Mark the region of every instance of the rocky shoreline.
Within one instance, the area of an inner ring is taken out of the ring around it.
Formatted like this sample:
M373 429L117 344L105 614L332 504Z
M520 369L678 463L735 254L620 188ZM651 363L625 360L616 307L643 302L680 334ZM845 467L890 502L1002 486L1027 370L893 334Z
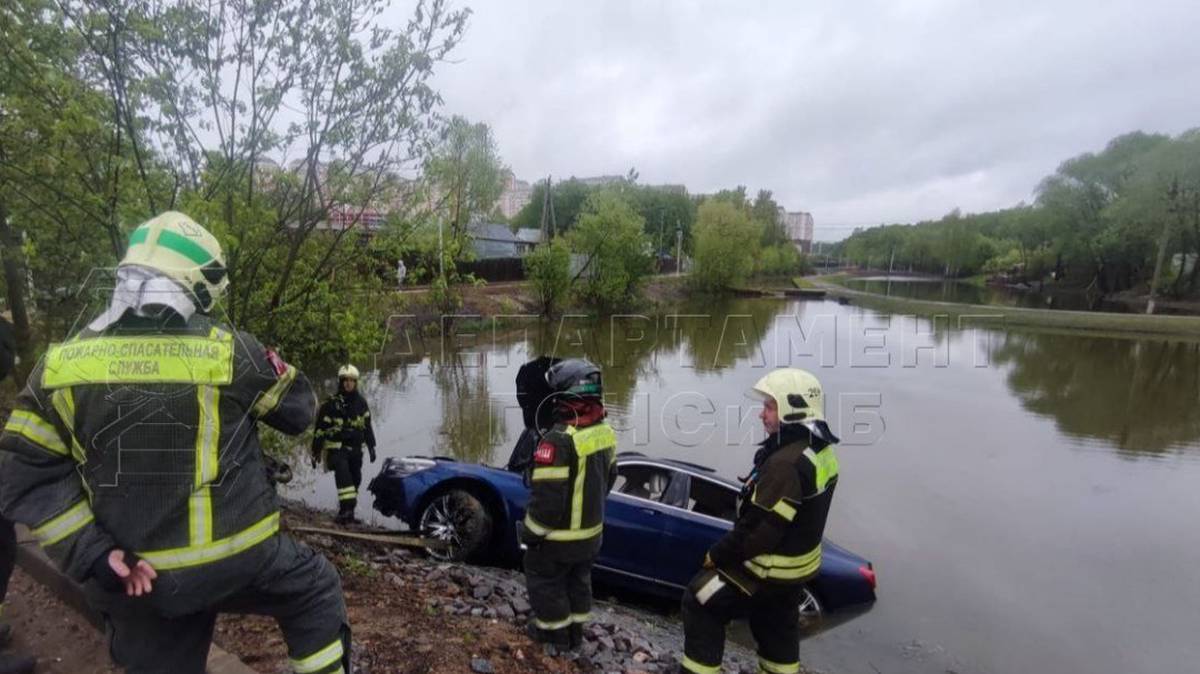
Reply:
M341 571L355 642L352 660L356 673L371 674L398 672L474 672L478 674L503 674L507 672L578 672L604 674L650 674L673 671L682 647L682 629L677 619L611 602L597 601L594 621L585 628L585 643L575 657L553 653L530 640L524 630L531 612L521 575L515 570L437 562L418 551L398 546L315 533L292 534L326 555ZM251 617L223 616L216 635L219 643L261 672L286 672L286 654L272 621ZM329 516L295 503L285 505L284 520L290 526L331 526ZM754 654L730 642L724 672L756 672ZM362 532L388 533L359 527Z

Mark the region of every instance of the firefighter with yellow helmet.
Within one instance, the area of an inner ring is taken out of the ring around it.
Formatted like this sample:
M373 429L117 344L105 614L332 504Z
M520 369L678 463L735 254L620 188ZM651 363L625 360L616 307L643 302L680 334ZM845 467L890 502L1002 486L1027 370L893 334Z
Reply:
M355 514L358 491L362 481L363 447L365 443L372 464L376 461L376 442L368 403L358 388L360 373L354 365L346 364L338 370L338 391L324 402L319 411L312 446L314 468L323 463L326 468L334 472L339 510L336 520L339 524L358 523Z
M68 576L83 583L90 602L107 618L111 656L130 673L202 674L219 612L253 613L273 616L281 627L294 672L314 673L348 672L349 630L338 574L326 559L280 532L279 503L266 471L257 429L260 423L292 435L303 432L313 421L317 401L306 377L247 333L229 328L208 315L229 282L217 238L184 214L168 211L134 229L107 309L65 343L53 345L32 373L0 438L0 509L5 517L28 525L48 554Z
M767 435L754 456L754 467L742 487L735 526L708 551L703 568L691 582L682 602L685 642L681 670L698 674L719 674L724 651L725 629L730 620L746 617L757 646L760 673L787 674L799 673L799 608L803 595L803 584L817 574L821 563L821 541L839 471L834 446L838 441L824 420L824 394L819 380L806 370L786 368L774 370L756 382L749 395L764 402L760 417Z

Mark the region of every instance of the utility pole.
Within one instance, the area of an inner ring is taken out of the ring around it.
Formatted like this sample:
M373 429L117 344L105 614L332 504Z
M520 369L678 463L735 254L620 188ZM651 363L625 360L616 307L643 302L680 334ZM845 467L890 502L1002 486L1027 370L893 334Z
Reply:
M680 222L677 219L677 237L676 260L676 277L682 274L682 230Z
M445 283L444 264L443 239L443 223L441 217L438 220L438 242L439 264L439 278Z

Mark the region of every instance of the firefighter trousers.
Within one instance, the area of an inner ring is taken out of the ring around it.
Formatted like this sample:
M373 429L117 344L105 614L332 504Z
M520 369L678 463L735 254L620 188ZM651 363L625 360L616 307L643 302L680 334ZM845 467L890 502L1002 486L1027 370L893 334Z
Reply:
M698 674L719 674L724 652L726 627L733 619L746 618L756 643L759 662L759 671L774 674L793 674L799 672L799 608L803 595L803 587L799 585L780 585L763 583L754 595L747 594L713 570L702 570L692 581L682 600L682 612L685 639L682 671Z
M556 543L544 542L529 547L524 556L524 566L528 596L534 615L533 626L548 633L547 637L553 640L565 640L566 629L573 625L581 625L591 619L592 601L591 572L595 555L589 555L580 559L564 558Z
M358 489L362 481L362 474L363 452L362 448L344 447L328 451L328 458L329 468L333 470L338 497L339 513L352 515L356 510Z
M180 615L166 614L145 600L161 593L156 602L171 602L171 585L166 574L161 574L151 594L139 599L89 588L89 597L105 618L111 657L130 674L203 674L218 613L266 615L275 619L284 635L292 670L300 674L349 674L350 633L338 572L327 559L286 536L278 536L260 545L277 545L276 551L253 563L264 562L254 579L243 587L234 589L215 587L211 590L215 601L204 609Z

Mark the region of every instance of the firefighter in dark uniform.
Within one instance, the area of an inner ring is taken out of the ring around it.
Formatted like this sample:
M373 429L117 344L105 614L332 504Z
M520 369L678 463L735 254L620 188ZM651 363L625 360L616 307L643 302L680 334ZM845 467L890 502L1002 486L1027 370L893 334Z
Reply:
M0 619L3 619L4 603L11 574L14 569L17 550L17 541L13 522L0 517ZM4 380L14 368L16 357L16 346L11 324L5 318L0 318L0 381ZM26 674L33 671L36 665L36 659L27 656L9 653L0 653L0 674ZM7 649L12 639L11 627L6 623L0 621L0 649Z
M559 649L576 649L582 644L583 624L591 618L591 566L601 547L605 499L615 480L616 434L605 420L600 369L583 359L568 359L555 364L547 371L547 383L555 393L544 404L552 405L558 420L538 444L525 476L531 495L524 520L518 527L520 540L527 548L524 559L527 589L534 616L529 629L535 639Z
M318 413L312 448L314 468L323 463L326 469L334 472L339 510L336 520L339 524L358 523L355 513L358 491L362 478L363 446L365 442L372 463L376 462L376 441L367 401L358 389L359 371L352 365L344 365L338 371L339 383L338 392L323 403Z
M816 575L820 567L822 537L838 474L838 463L833 449L837 440L823 419L824 400L820 383L812 374L800 369L777 369L758 381L750 393L764 402L761 418L768 435L755 455L753 468L742 489L734 528L710 549L703 568L691 582L682 602L685 642L681 671L699 674L719 674L723 656L726 626L732 619L747 618L757 646L760 673L791 674L799 672L799 607L803 599L804 583Z
M348 672L349 630L338 574L329 561L280 532L279 503L266 471L258 434L259 422L291 435L303 432L313 421L317 401L307 378L250 335L224 326L207 315L227 284L222 252L214 236L182 213L166 212L133 231L108 309L67 342L53 345L32 373L0 440L0 509L5 517L27 524L51 558L73 579L83 583L90 602L106 618L112 658L130 673L202 674L219 612L271 615L281 627L293 670L302 674Z

